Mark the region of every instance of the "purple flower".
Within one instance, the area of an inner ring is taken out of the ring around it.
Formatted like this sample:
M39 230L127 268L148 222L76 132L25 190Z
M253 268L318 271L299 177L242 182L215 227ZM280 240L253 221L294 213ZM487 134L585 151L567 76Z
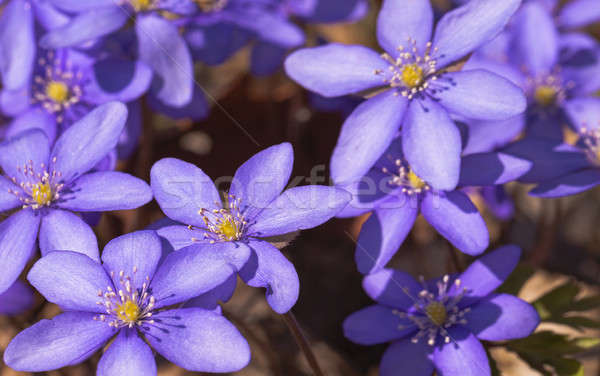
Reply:
M216 187L208 176L198 167L180 160L169 158L158 161L151 170L151 184L156 199L164 213L178 224L161 228L158 233L169 241L175 250L191 245L211 244L215 246L212 257L233 265L242 264L238 274L250 286L267 288L267 301L277 313L285 313L294 305L298 297L299 287L298 277L294 267L266 238L312 228L324 223L338 213L350 201L350 195L343 190L333 187L311 185L290 188L283 191L290 177L293 164L293 151L290 144L283 143L264 150L255 155L237 169L223 203ZM236 263L227 261L227 257L236 257Z
M594 187L600 184L600 100L596 98L581 98L570 101L566 104L565 109L567 115L577 131L579 137L575 145L567 144L557 140L529 138L523 139L507 147L504 152L532 161L533 165L530 171L518 180L527 183L540 183L529 193L534 196L550 198L578 194Z
M0 145L0 166L4 172L0 179L0 212L18 209L0 224L0 255L3 271L0 275L0 292L6 290L18 277L33 253L39 232L39 245L43 255L54 249L61 249L65 239L79 239L92 232L91 228L73 212L97 212L138 208L152 199L150 187L143 181L125 173L109 171L90 172L116 145L124 126L127 115L126 107L117 101L98 107L63 133L51 149L46 135L38 129L26 131ZM98 259L98 247L81 241L77 250L84 253L93 259Z
M583 27L600 20L600 7L596 1L592 0L575 0L567 2L563 5L559 6L559 0L529 0L532 2L536 2L545 7L548 11L552 12L558 26L563 29L574 29Z
M136 58L151 68L155 75L151 90L152 94L165 104L174 107L183 107L193 99L193 66L191 56L185 41L178 31L178 26L183 23L193 4L192 0L104 0L89 2L73 0L48 0L56 7L74 16L66 25L51 30L41 38L40 45L45 48L53 48L72 47L94 42L101 38L111 35L123 28L132 17L135 21L136 49ZM166 13L175 17L165 17Z
M449 114L469 119L503 120L523 112L525 108L525 100L521 90L504 78L483 70L448 72L444 69L499 33L519 6L520 0L499 1L487 0L475 0L446 14L438 23L432 38L433 12L429 0L406 1L400 0L386 0L379 14L377 36L380 45L386 52L382 55L364 47L335 44L297 51L288 57L285 64L288 75L307 88L327 97L334 97L382 87L390 88L361 104L346 120L331 161L331 170L334 181L339 184L351 183L366 173L396 136L401 124L406 158L419 176L447 190L454 189L459 179L461 144L460 133Z
M61 49L54 51L43 51L38 54L37 64L27 85L19 90L3 92L2 108L5 113L15 117L7 132L7 137L11 137L27 129L38 128L44 131L52 144L56 135L77 121L98 105L113 101L129 102L139 98L148 88L153 75L151 71L144 63L109 57L97 60L90 56L71 49ZM129 120L128 128L136 128L134 122L139 120L139 107L131 104L130 108L135 112Z
M384 267L391 259L401 245L412 228L419 213L443 236L461 251L470 255L479 255L489 246L489 234L485 223L478 210L465 193L459 189L447 190L420 177L406 160L402 147L402 141L397 138L361 180L348 186L342 186L354 195L353 200L338 216L343 217L356 216L370 211L374 211L362 227L358 240L355 257L359 271L364 274L372 273ZM461 160L461 172L458 186L462 188L500 185L519 178L531 168L531 162L507 154L490 152L464 156Z
M4 314L7 315L16 315L28 309L33 305L34 299L33 293L29 287L20 281L15 281L8 289L0 294L0 315Z
M103 376L132 375L156 375L156 365L151 347L170 361L188 370L203 372L233 372L245 367L250 359L250 350L247 342L232 324L218 313L200 308L167 308L213 288L215 272L218 268L206 257L197 257L184 249L164 256L160 239L154 231L139 231L116 238L107 244L102 255L103 264L83 254L69 251L54 251L39 260L28 273L28 280L48 300L60 306L65 312L49 320L42 320L19 334L11 341L4 354L4 363L16 370L34 372L48 371L82 362L115 337L100 359L97 374ZM84 238L91 242L96 242L92 234ZM197 273L199 267L204 273Z
M68 21L68 17L53 7L45 0L9 0L4 8L0 17L0 76L2 80L4 90L18 90L27 84L33 70L37 47L36 40L36 27L45 30L61 26Z
M527 134L534 137L541 137L561 140L563 136L562 125L569 120L565 118L564 109L571 100L592 95L600 88L600 47L594 39L584 34L573 33L561 34L551 14L543 5L536 1L531 1L524 4L516 14L509 29L472 57L465 65L465 69L486 69L509 79L525 91L528 101L528 107L525 113L511 120L513 124L512 129L525 126ZM498 133L503 129L490 126L490 130L494 129Z
M249 41L252 37L258 40L252 50L251 61L251 71L257 75L268 75L279 69L287 52L306 43L303 30L292 21L292 17L307 23L326 23L355 21L363 17L369 8L366 0L222 0L220 1L209 1L199 5L201 12L195 16L187 27L186 37L195 56L199 59L210 64L220 64Z
M400 368L405 375L416 376L430 376L435 369L438 374L446 376L491 376L488 358L480 340L499 341L526 337L532 333L541 320L531 304L511 295L493 293L495 289L500 286L517 265L521 252L517 246L506 246L493 251L477 260L460 275L448 276L432 281L418 283L412 276L400 271L385 269L364 278L363 286L368 295L379 303L350 315L344 322L344 335L352 341L364 345L370 345L391 342L381 361L379 372L381 376L397 375Z

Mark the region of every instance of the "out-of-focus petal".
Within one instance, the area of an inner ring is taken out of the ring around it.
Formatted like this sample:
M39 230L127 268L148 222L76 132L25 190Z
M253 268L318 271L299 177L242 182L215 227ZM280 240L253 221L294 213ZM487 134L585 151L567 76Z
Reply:
M136 30L138 38L139 58L149 66L155 72L155 79L152 85L152 93L164 103L176 107L183 107L191 101L193 93L194 78L192 60L191 55L183 38L174 24L156 14L149 14L137 17Z
M65 47L76 46L81 44L112 33L121 28L126 22L129 16L126 10L113 3L109 6L94 8L78 14L68 23L61 27L51 30L42 37L39 42L43 48L54 49Z

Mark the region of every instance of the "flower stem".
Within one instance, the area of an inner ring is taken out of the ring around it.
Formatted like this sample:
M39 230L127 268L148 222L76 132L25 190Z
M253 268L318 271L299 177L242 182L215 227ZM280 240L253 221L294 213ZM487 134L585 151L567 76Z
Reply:
M293 313L290 311L282 316L288 328L294 337L299 347L303 353L315 376L325 376L319 365L313 352L296 319Z

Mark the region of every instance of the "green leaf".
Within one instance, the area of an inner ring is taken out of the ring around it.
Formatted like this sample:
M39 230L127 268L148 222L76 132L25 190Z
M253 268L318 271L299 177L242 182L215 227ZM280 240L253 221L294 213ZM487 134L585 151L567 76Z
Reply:
M600 307L600 296L593 296L589 297L583 298L575 302L569 307L571 311L586 311L594 309Z
M554 369L558 376L584 376L584 370L583 365L574 359L566 358L554 358L547 361Z
M574 316L570 316L566 317L551 318L548 321L568 326L580 331L582 331L586 328L600 328L600 321L593 320L586 317Z
M568 282L552 290L544 295L533 303L534 306L537 310L542 320L546 320L552 317L556 317L569 310L575 298L581 289L573 282Z
M600 338L590 337L581 337L573 340L572 342L577 346L584 350L587 350L599 345L600 345Z
M527 264L521 263L515 269L505 281L497 290L497 293L504 293L513 295L517 296L526 282L531 278L535 271L534 268Z
M550 331L539 331L526 338L510 341L506 343L507 348L519 354L525 354L540 360L548 359L581 353L596 345L600 344L600 339L582 337L584 338L569 339L567 335L558 334Z

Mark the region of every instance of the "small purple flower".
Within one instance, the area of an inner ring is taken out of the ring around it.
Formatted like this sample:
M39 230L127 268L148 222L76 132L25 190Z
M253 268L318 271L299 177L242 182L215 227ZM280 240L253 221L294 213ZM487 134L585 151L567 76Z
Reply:
M40 45L44 48L56 49L66 47L73 47L96 42L101 38L112 36L124 27L130 19L134 19L136 41L136 58L151 68L155 75L150 92L165 104L174 107L183 107L193 99L193 65L191 56L185 40L180 34L178 28L184 22L194 3L190 0L103 0L90 2L78 1L49 0L54 6L74 16L67 24L51 30L41 38Z
M61 50L41 51L29 83L19 90L3 92L2 108L4 113L15 117L7 132L7 137L13 136L27 129L38 128L44 131L52 144L56 134L67 128L98 105L113 101L129 102L135 100L145 93L149 86L152 78L152 72L145 64L111 57L97 59L72 49L59 49ZM135 113L140 110L138 106L131 105L130 109L134 110L128 125L128 129L138 126L133 122L140 119Z
M506 148L504 152L533 161L532 169L518 180L527 183L540 183L529 193L535 196L549 198L566 196L581 193L600 184L600 100L596 98L582 98L573 100L566 104L565 110L579 137L575 145L566 144L558 140L527 138L520 140Z
M359 215L371 211L375 211L363 225L358 239L355 257L359 271L364 274L372 273L384 267L398 250L412 228L419 213L443 236L461 251L470 255L479 255L489 246L489 236L487 227L477 208L460 188L494 186L503 184L517 179L531 168L531 162L503 153L480 153L464 156L461 160L461 172L458 184L459 189L447 190L421 178L406 160L400 139L396 139L362 179L355 183L343 187L354 195L353 200L337 216L348 217Z
M251 58L251 71L256 75L268 75L280 68L285 56L290 49L298 47L305 43L305 35L302 29L292 22L292 17L306 23L326 23L355 21L363 17L368 11L368 2L363 0L220 0L218 1L207 1L198 3L200 10L186 26L186 38L195 57L209 64L220 64L243 46L251 39L257 39L257 43L253 46Z
M560 6L559 0L529 0L534 1L545 7L548 11L552 12L558 26L562 29L578 29L600 20L600 7L596 1L592 0L575 0L569 1Z
M227 319L215 312L200 308L168 308L212 289L217 282L213 278L217 268L208 257L197 257L184 249L164 256L160 239L154 231L139 231L116 238L107 244L102 255L103 264L83 254L69 251L54 251L39 260L28 273L28 280L47 299L66 311L50 320L43 320L18 334L11 342L4 353L4 363L16 370L34 372L49 371L82 362L115 337L99 361L97 375L102 376L139 375L149 376L156 375L156 364L151 347L170 361L188 370L202 372L233 372L245 367L250 359L249 345L239 332ZM96 242L92 234L85 239L90 242Z
M34 252L39 232L39 246L43 255L52 250L61 249L65 239L79 239L93 231L75 212L96 212L131 209L142 206L152 199L150 187L143 181L125 173L110 171L93 172L94 167L105 158L116 145L125 123L127 109L122 103L112 102L98 107L68 129L59 137L52 148L46 135L38 129L26 131L0 145L0 165L4 173L0 177L0 212L17 210L0 224L0 256L3 271L0 275L0 292L5 291L17 278ZM98 247L82 241L77 249L93 259L98 259Z
M0 315L14 315L19 314L30 308L33 305L34 299L33 291L25 284L17 280L5 291L0 294Z
M336 215L350 201L350 196L346 191L333 187L310 185L284 189L290 177L293 164L293 151L290 143L283 143L266 149L255 155L238 168L223 201L217 189L209 177L198 167L180 160L169 158L158 161L151 169L151 184L156 199L164 213L171 219L180 223L159 229L158 233L169 241L175 250L191 245L201 246L207 244L215 246L213 258L242 267L236 270L244 281L251 286L267 288L267 301L276 312L285 313L296 303L299 291L299 281L294 267L278 249L268 242L268 238L318 226ZM235 257L236 263L227 261L227 257Z
M561 34L551 13L537 1L529 1L523 5L515 15L511 26L501 35L475 54L465 65L465 69L485 69L507 78L524 90L528 100L528 107L525 113L513 119L513 128L526 126L526 133L531 136L549 138L559 140L563 138L563 124L568 122L564 112L570 100L593 95L600 87L600 47L594 39L587 35L579 33Z
M3 85L3 90L18 90L27 84L33 70L37 50L36 29L46 30L61 26L68 21L68 17L56 9L45 0L9 0L3 9L0 19L0 75Z
M379 372L381 376L397 375L399 370L409 376L431 376L435 369L438 374L446 376L491 376L488 358L480 340L499 341L526 337L534 331L540 322L537 312L529 303L511 295L494 293L515 268L519 260L521 252L517 246L505 246L495 250L477 260L461 274L426 282L422 279L420 283L407 273L389 269L364 277L363 286L368 295L379 303L350 315L344 322L344 335L352 341L364 345L370 345L391 342L381 361Z
M231 22L243 29L252 32L258 40L257 44L252 48L251 63L251 71L256 75L263 76L273 73L280 68L288 51L293 48L299 47L305 43L305 33L291 19L298 19L305 23L326 23L355 21L365 16L368 10L368 2L364 0L273 0L261 2L242 0L231 0L231 3L237 3L238 8L232 15Z
M327 97L333 97L382 88L388 89L362 103L346 120L331 161L331 175L337 184L347 184L359 179L373 165L396 136L401 125L406 158L419 176L448 190L454 189L459 179L461 144L460 132L449 114L469 119L503 120L525 111L525 99L521 90L504 78L483 70L470 70L448 73L444 69L459 60L500 32L520 4L520 0L495 1L491 0L475 0L446 14L438 23L433 37L433 12L429 0L385 0L378 19L377 36L380 46L386 51L382 56L365 47L334 44L297 51L288 57L285 64L288 75L307 88Z

